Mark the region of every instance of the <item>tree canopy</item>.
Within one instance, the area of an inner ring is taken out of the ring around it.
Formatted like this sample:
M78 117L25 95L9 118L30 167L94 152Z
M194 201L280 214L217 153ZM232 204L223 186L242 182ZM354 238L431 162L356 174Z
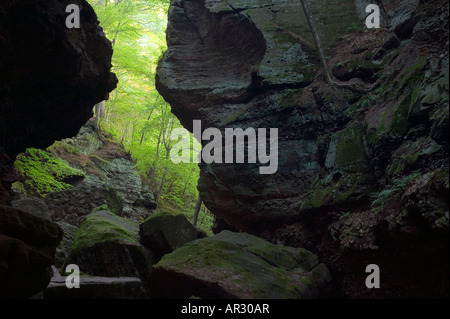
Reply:
M170 151L176 141L170 140L170 134L176 128L182 127L178 120L170 111L170 107L159 94L155 88L156 64L166 49L165 31L167 24L167 12L170 1L158 0L90 0L107 37L111 40L114 52L112 60L114 70L119 80L117 89L111 93L110 98L105 104L104 118L98 118L101 129L110 133L130 151L144 182L153 190L160 209L171 212L182 212L188 215L193 214L198 195L197 186L199 169L196 163L173 163L170 159ZM199 227L204 222L211 224L213 218L209 215L199 217ZM194 140L196 150L200 148L199 144Z

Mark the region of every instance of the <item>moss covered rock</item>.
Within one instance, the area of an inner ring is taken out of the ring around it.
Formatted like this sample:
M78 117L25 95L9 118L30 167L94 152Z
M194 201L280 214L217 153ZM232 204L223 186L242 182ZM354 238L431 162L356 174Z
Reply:
M153 253L139 244L138 237L139 226L137 222L125 219L115 215L107 211L98 211L87 216L79 228L75 237L67 264L77 264L82 272L93 276L116 277L137 277L141 279L146 288L150 268L154 263L155 259Z
M103 242L117 242L123 244L138 244L138 232L139 228L136 222L119 217L108 211L100 211L87 215L77 232L72 248L72 254L73 254L81 250Z
M169 213L159 213L152 216L140 225L140 230L141 242L158 256L161 257L165 254L169 253L189 242L203 236L187 219L184 214L173 215Z
M153 267L152 275L153 293L155 297L172 298L187 298L193 295L203 298L313 298L318 296L322 287L332 279L325 264L320 264L317 256L304 249L277 245L272 244L258 237L244 233L236 233L228 231L224 231L217 235L193 241L169 254L165 255L160 262Z
M25 188L27 194L23 195L36 195L44 197L51 192L67 189L72 187L70 181L83 179L86 175L81 171L71 167L66 161L52 156L47 152L39 149L29 148L26 152L18 155L14 164L16 170L22 183Z

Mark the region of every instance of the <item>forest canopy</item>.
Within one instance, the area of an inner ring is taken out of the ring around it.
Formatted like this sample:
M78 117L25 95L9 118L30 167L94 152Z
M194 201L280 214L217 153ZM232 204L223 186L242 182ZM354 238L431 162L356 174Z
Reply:
M173 163L170 159L170 150L177 141L169 138L173 130L182 127L178 120L171 112L170 107L159 94L155 87L155 76L157 63L166 49L165 31L167 24L167 12L170 1L158 0L90 0L107 37L112 43L114 53L112 58L113 70L119 80L117 89L111 93L104 106L104 114L97 115L101 129L112 134L115 139L123 144L133 157L144 183L152 189L160 210L176 213L184 213L189 216L193 214L198 195L197 186L199 169L196 163ZM199 226L212 225L212 216L203 214L199 219ZM201 146L193 139L194 149L199 150Z

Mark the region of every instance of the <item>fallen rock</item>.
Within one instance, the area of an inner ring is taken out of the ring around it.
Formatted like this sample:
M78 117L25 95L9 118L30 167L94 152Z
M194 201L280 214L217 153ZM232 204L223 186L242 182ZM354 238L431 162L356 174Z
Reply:
M308 298L316 298L327 283L331 280L331 276L326 266L319 263L318 257L305 249L274 245L258 237L244 233L236 233L228 231L224 231L212 237L201 239L191 242L169 254L165 255L158 264L154 266L152 271L153 297L162 298L188 298L193 295L203 298L229 298L262 299Z
M35 197L27 197L29 198L18 199L20 200L15 200L12 202L12 206L17 209L27 212L35 216L43 218L43 219L52 220L49 210L47 206L43 200Z
M66 264L75 264L79 266L81 272L92 276L113 277L137 277L141 279L145 287L150 272L150 268L154 263L155 259L153 253L142 246L139 242L139 227L137 222L125 219L115 215L107 211L100 211L88 215L82 223L76 234L69 257Z
M152 251L160 258L164 255L173 251L177 248L191 241L205 236L192 225L183 214L174 215L167 213L159 213L152 216L139 226L141 239L142 244L147 247Z
M66 190L50 193L45 197L45 201L52 213L54 221L65 222L79 227L86 215L91 212L93 207L97 207L106 204L110 211L118 215L122 214L123 208L123 200L116 190L103 181L91 174L77 186Z
M52 281L44 292L44 299L136 299L145 298L145 292L143 289L141 279L134 277L94 277L80 276L80 288L75 288L69 289L66 285L66 277L52 278Z
M52 276L51 266L54 262L55 249L62 237L62 231L58 225L50 221L16 209L14 208L0 205L0 298L28 298L43 290L48 284Z

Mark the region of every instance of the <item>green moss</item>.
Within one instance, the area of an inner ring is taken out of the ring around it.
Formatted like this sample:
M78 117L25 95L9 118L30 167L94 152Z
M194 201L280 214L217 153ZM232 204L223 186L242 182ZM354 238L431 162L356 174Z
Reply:
M359 60L356 60L348 62L348 69L351 70L352 70L358 67L360 68L367 69L373 69L377 70L380 69L380 66L370 61L365 60L363 61Z
M219 126L225 126L237 120L237 119L248 112L245 111L247 111L245 107L242 108L237 110L232 113L232 114L227 117L221 122Z
M138 244L138 232L139 230L138 223L134 221L125 219L114 215L110 213L103 212L101 213L96 213L86 216L75 236L71 251L72 255L82 249L87 248L99 243L113 241L128 244Z
M39 149L29 148L23 153L18 155L14 164L15 169L19 176L19 179L24 181L23 183L25 188L31 193L44 197L51 192L59 191L73 187L64 181L74 177L83 177L86 175L81 171L73 168L64 160L53 157L47 152Z
M406 87L411 86L424 78L423 68L427 65L427 56L418 56L405 71L397 86L397 91L396 89L395 95L397 95L405 89Z
M123 210L123 200L121 197L114 188L111 187L107 187L108 195L106 199L106 204L109 209L109 211L117 215L121 215Z
M51 151L58 148L60 149L64 149L67 152L73 154L77 153L77 151L75 147L74 146L64 142L65 141L56 141L55 143L47 148L47 151Z
M300 96L301 98L302 89L293 89L289 90L286 90L282 96L280 101L279 104L282 108L292 108L298 105L299 104Z
M364 150L362 130L358 125L353 127L347 128L337 133L336 134L338 140L336 148L335 162L337 166L351 172L363 171L366 167L366 159Z
M371 175L363 174L350 174L342 177L338 182L326 181L326 178L320 180L312 191L309 192L302 200L300 210L304 210L313 208L317 208L330 205L335 205L344 203L348 203L352 201L359 200L366 197L368 198L373 191L372 185L374 185L373 177Z
M164 256L155 267L188 274L192 272L199 274L201 281L204 274L205 280L221 282L230 291L240 294L244 291L249 293L252 298L302 298L310 295L316 281L302 281L303 278L310 278L308 271L311 271L312 265L317 265L317 256L303 249L274 245L257 237L241 233L233 233L225 231L215 236L190 242L171 253Z
M394 179L390 185L381 191L372 194L373 200L371 204L373 212L380 212L391 197L403 189L409 184L420 176L422 174L415 172L401 178Z
M105 204L102 205L97 207L92 210L91 213L94 213L100 211L111 211L107 205Z
M402 136L407 133L408 129L409 129L410 125L407 120L410 109L410 105L412 104L412 100L411 98L412 94L409 94L408 96L404 98L393 115L391 123L389 127L389 130L401 136Z
M410 105L408 111L408 116L409 116L415 103L417 102L420 90L420 87L415 87L412 93L411 94L411 98Z
M402 144L392 156L392 164L387 168L387 172L388 176L395 176L402 173L406 168L417 161L420 156L432 154L442 149L442 147L429 137L422 137L416 140L409 140Z

